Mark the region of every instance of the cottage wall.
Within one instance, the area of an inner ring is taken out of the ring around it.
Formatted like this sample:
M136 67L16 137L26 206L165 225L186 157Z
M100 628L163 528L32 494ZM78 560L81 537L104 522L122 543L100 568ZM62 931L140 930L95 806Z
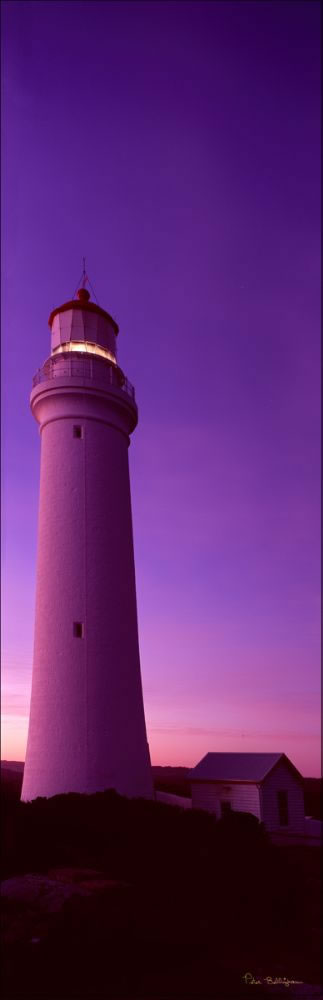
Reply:
M230 802L232 810L252 813L260 820L260 813L259 790L256 784L250 783L234 783L230 785L228 781L223 783L213 782L197 782L192 781L192 807L209 811L215 814L217 818L221 818L221 801L225 801Z
M303 789L301 783L293 774L284 762L279 762L263 781L261 787L262 819L266 827L269 831L288 830L298 833L303 833L305 816L304 807L304 798ZM279 816L278 797L277 793L281 790L287 791L288 797L288 817L289 821L288 826L281 826Z

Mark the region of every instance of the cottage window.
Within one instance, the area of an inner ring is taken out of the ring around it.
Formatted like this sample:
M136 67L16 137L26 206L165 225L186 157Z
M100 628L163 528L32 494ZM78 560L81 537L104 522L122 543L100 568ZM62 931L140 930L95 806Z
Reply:
M289 822L288 807L288 794L286 790L279 790L277 794L278 802L279 820L280 826L288 826Z
M231 812L232 807L231 806L231 802L227 800L222 800L220 801L221 813L221 818L225 817L227 815Z

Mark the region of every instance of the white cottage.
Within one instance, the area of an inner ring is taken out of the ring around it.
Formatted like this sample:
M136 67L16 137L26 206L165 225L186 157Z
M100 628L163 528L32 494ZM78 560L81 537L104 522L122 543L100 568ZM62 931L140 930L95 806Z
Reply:
M189 773L192 791L192 807L213 812L219 819L231 810L252 813L263 823L268 832L274 834L303 835L305 818L304 809L303 780L300 773L284 753L225 753L209 752Z

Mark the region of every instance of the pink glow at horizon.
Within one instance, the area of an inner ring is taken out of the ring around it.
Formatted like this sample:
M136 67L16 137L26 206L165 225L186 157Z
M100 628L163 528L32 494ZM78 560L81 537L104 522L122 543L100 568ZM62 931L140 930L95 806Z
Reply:
M31 680L39 470L39 437L28 407L32 376L49 354L48 312L73 294L85 252L89 276L100 302L119 323L118 360L136 390L140 421L131 441L130 458L140 646L146 719L152 764L193 766L207 751L283 751L305 776L320 774L320 165L319 6L305 3L162 2L31 2L3 2L3 177L6 196L3 213L3 588L2 759L24 759Z
M252 733L249 723L253 721L254 713L250 711L250 719L244 714L247 732L239 732L236 728L221 730L220 726L209 730L204 726L200 729L192 727L183 728L179 726L155 728L151 726L148 731L151 760L153 765L193 767L208 751L253 752L284 752L305 776L319 777L321 773L318 763L316 747L320 724L320 714L317 709L317 732L306 733L302 731L304 718L300 712L296 717L294 709L290 714L293 727L291 733L285 730L285 706L281 706L281 728L265 734L262 730ZM7 760L24 761L28 726L28 715L3 715L2 716L2 759ZM309 717L312 724L311 708L305 715L305 723ZM213 719L214 728L217 720Z

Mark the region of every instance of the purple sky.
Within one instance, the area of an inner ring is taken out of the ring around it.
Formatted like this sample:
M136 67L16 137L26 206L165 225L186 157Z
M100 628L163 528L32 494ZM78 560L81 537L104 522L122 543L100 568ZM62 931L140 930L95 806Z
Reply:
M320 448L319 436L320 206L319 4L315 2L94 2L3 2L3 304L2 327L3 355L3 757L24 757L31 681L40 440L28 407L32 376L49 353L48 313L74 293L85 253L88 273L99 301L119 322L119 362L136 388L140 419L130 450L140 641L147 729L153 763L194 765L207 750L285 751L305 775L319 774L319 651L320 629L319 548Z

